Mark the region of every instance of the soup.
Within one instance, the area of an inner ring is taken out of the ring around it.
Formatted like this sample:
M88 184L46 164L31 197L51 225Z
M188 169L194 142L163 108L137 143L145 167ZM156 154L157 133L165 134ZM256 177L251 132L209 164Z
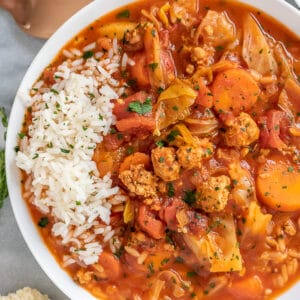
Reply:
M179 1L136 2L97 20L71 40L45 70L30 92L30 103L27 109L17 148L17 165L22 171L22 186L23 196L46 244L59 263L77 283L100 299L266 299L270 299L282 292L298 279L300 251L299 237L300 181L299 148L300 87L297 76L300 72L299 39L271 18L252 8L232 1Z

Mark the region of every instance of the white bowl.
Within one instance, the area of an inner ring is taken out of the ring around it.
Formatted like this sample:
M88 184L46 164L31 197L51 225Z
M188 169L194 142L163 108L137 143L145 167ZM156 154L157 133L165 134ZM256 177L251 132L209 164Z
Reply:
M25 108L23 95L26 95L32 86L44 69L53 59L61 48L74 36L82 29L98 18L102 15L116 8L131 2L133 0L115 0L105 1L95 0L76 14L57 30L57 31L46 43L35 58L28 70L18 90L12 109L9 121L6 144L6 168L8 188L11 202L16 219L21 232L27 244L38 263L49 277L59 289L72 299L77 300L90 300L95 298L81 287L74 283L70 276L60 267L42 240L32 220L27 207L21 196L20 181L20 173L15 164L15 153L14 148L17 143L17 135L22 126L23 119ZM240 0L257 8L274 17L293 31L299 35L300 33L300 12L282 0ZM279 298L282 300L291 300L298 299L300 294L300 282Z

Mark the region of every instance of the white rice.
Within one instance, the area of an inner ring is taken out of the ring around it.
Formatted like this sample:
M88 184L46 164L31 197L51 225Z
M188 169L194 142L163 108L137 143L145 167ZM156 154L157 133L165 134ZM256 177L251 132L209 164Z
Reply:
M32 202L41 212L53 215L55 222L51 230L53 235L60 238L62 243L69 246L70 256L66 256L64 260L65 267L76 262L85 265L96 263L102 250L103 243L109 242L115 233L109 224L112 205L119 205L125 201L127 197L120 195L118 187L112 187L112 181L109 174L100 179L96 164L92 159L96 146L108 132L115 119L112 113L113 105L110 99L116 99L124 90L119 82L110 76L120 68L121 60L116 39L113 40L113 48L106 53L98 52L97 61L93 57L86 60L79 58L83 52L95 49L97 43L92 43L86 46L82 50L76 49L63 50L63 53L68 59L59 66L55 74L56 82L50 88L40 81L34 85L38 91L33 97L24 96L27 105L32 105L32 123L29 127L27 136L20 140L20 150L17 154L16 161L17 166L25 171L29 176L25 184L25 193L32 197Z
M84 52L89 51L90 51L96 48L96 42L92 42L94 43L91 43L84 47L83 50Z

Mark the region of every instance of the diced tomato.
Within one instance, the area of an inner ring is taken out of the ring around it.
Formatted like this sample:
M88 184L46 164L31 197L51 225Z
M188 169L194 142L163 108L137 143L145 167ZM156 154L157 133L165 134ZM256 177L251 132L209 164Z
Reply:
M172 230L177 230L178 224L178 222L176 218L176 212L180 209L184 207L185 207L185 205L180 199L176 198L174 198L170 204L161 211L160 212L160 216L166 223L168 228Z
M189 228L192 233L197 236L201 236L205 234L207 234L206 233L208 229L208 219L206 216L199 213L195 211L188 211L187 213L189 220Z
M174 61L172 56L170 52L166 50L161 50L160 54L160 58L162 66L163 76L166 84L170 84L176 77L176 69Z
M124 224L123 219L123 213L113 213L110 217L110 225L114 227L118 227L123 225Z
M162 221L156 219L154 212L151 211L146 205L142 205L139 209L138 214L137 221L141 229L145 232L151 237L155 239L160 239L164 237L165 226L162 222Z
M211 108L213 105L213 96L209 88L204 84L202 79L199 79L197 89L198 87L198 95L194 103L202 106L206 108Z
M120 100L120 99L114 103L113 114L117 117L117 121L118 120L126 118L134 116L132 115L137 115L136 113L132 112L129 111L128 106L131 102L137 101L143 103L147 98L151 98L151 96L143 91L140 91L124 99Z
M55 82L54 75L56 71L56 69L52 68L47 68L43 73L43 79L45 83L45 84L49 85L53 85Z
M159 31L160 44L162 48L167 49L170 43L169 36L169 30L163 30Z
M142 131L147 131L152 132L155 128L155 119L151 116L144 116L136 115L131 117L119 120L116 124L117 129L121 132L127 132L134 133Z
M103 140L105 148L108 151L112 151L116 150L122 145L125 140L124 139L124 135L119 133L120 134L111 134L104 136Z
M261 146L264 148L269 148L282 149L286 147L286 145L282 140L280 137L280 130L281 132L280 126L281 122L285 116L284 112L276 110L272 110L268 111L266 116L263 116L259 118L258 122L260 125L260 136Z
M150 85L149 74L149 67L147 64L146 56L144 52L140 52L136 54L135 54L132 59L136 62L135 63L131 68L131 76L135 79L136 79L138 84L141 86L146 87Z

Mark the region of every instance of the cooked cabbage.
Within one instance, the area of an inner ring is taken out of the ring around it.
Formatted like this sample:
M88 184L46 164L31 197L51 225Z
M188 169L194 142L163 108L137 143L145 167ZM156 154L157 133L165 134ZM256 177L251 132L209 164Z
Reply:
M210 265L208 270L211 272L220 272L241 271L243 266L242 264L242 260L236 236L236 230L233 218L230 214L225 216L216 216L212 218L211 229L208 234L201 237L200 238L190 234L184 234L184 240L188 246L196 256L202 266L204 261L208 261Z
M158 101L155 108L155 113L156 127L154 133L156 135L160 135L160 130L164 129L170 125L182 120L190 114L189 108L194 102L197 96L196 91L192 89L189 85L182 81L177 78L169 87L160 94Z
M244 34L243 44L242 55L249 68L254 70L258 72L263 75L276 74L278 70L278 66L274 57L273 52L268 43L265 36L262 31L255 19L249 14L245 20L243 28L243 36Z

